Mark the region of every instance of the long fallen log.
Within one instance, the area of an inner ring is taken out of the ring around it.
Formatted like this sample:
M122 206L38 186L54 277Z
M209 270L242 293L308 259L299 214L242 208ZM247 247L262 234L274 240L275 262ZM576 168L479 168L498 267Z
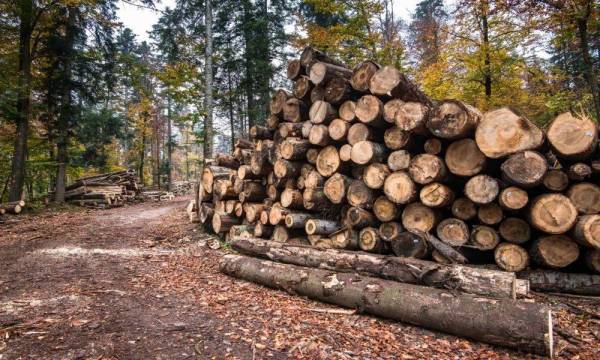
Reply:
M531 271L519 272L517 275L519 279L529 280L531 290L542 292L547 292L566 293L582 295L600 296L600 275L594 275L579 273L566 273L554 271L542 270L535 270Z
M344 251L332 249L319 249L303 246L283 244L256 238L231 238L231 244L232 248L247 255L256 256L280 262L308 267L318 268L343 272L357 272L367 275L407 283L437 287L442 289L455 290L495 298L514 298L518 295L526 295L527 283L517 279L514 273L457 265L446 265L433 262L410 258L379 255L353 251Z
M228 275L273 288L287 291L314 299L350 308L357 308L367 313L439 331L496 345L508 347L553 357L553 336L551 311L544 305L507 299L490 299L457 294L429 287L406 284L348 273L341 273L318 269L312 269L236 255L225 255L220 264L220 271Z

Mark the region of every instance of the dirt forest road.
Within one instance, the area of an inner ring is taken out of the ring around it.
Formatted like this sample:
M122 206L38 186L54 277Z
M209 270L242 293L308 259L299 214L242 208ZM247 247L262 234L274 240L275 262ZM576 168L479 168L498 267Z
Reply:
M74 209L46 211L36 216L28 215L12 218L0 226L0 359L289 359L365 359L530 358L530 356L420 329L415 327L358 314L227 277L218 272L217 265L224 250L211 250L201 244L209 235L203 234L197 225L188 223L184 210L187 199L179 198L171 202L138 204L109 210L90 210ZM588 337L574 336L579 343L562 353L567 357L592 358L598 354ZM575 322L571 325L585 329L589 325Z

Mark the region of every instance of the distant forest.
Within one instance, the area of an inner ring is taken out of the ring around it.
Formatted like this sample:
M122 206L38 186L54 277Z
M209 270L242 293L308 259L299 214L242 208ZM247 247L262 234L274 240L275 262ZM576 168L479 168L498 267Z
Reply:
M250 126L265 122L269 100L274 89L291 86L284 74L290 56L309 44L352 66L365 59L398 67L421 86L432 99L458 98L483 110L511 105L542 126L558 113L568 110L600 119L600 7L597 0L494 1L490 0L424 0L418 3L408 21L398 15L402 0L178 0L174 9L166 8L150 34L150 41L139 41L126 24L120 24L115 10L124 2L113 0L20 0L0 2L0 202L24 197L33 203L54 189L59 203L66 183L79 176L126 168L136 169L143 184L161 186L174 179L195 179L204 160L218 151L230 151L235 138L246 137ZM152 0L131 0L124 3L152 9L157 5Z

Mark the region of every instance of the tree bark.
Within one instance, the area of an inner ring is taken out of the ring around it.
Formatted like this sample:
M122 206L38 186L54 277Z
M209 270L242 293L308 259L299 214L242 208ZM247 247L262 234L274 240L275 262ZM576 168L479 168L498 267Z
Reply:
M203 155L204 159L208 159L213 157L213 91L212 85L213 75L213 66L212 62L213 52L213 45L212 0L206 0L205 4L205 69L204 73L205 79L205 109L204 132ZM248 109L250 109L250 98L248 98Z
M530 288L535 291L546 292L568 293L573 294L595 296L600 296L600 275L595 275L572 273L568 273L544 270L535 270L520 272L517 275L519 279L523 279L529 281Z

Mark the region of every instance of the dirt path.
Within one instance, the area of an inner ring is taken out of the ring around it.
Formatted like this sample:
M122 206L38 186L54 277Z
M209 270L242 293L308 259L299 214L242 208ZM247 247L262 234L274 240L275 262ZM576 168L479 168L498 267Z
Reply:
M210 250L200 245L208 236L187 222L184 210L186 199L177 199L170 202L141 204L108 210L51 211L35 217L26 215L0 226L0 359L272 359L299 358L313 359L434 358L520 358L526 355L427 331L398 323L355 314L315 302L226 277L217 271L217 263L223 252ZM589 356L598 355L597 349L584 338L584 342L564 354Z

